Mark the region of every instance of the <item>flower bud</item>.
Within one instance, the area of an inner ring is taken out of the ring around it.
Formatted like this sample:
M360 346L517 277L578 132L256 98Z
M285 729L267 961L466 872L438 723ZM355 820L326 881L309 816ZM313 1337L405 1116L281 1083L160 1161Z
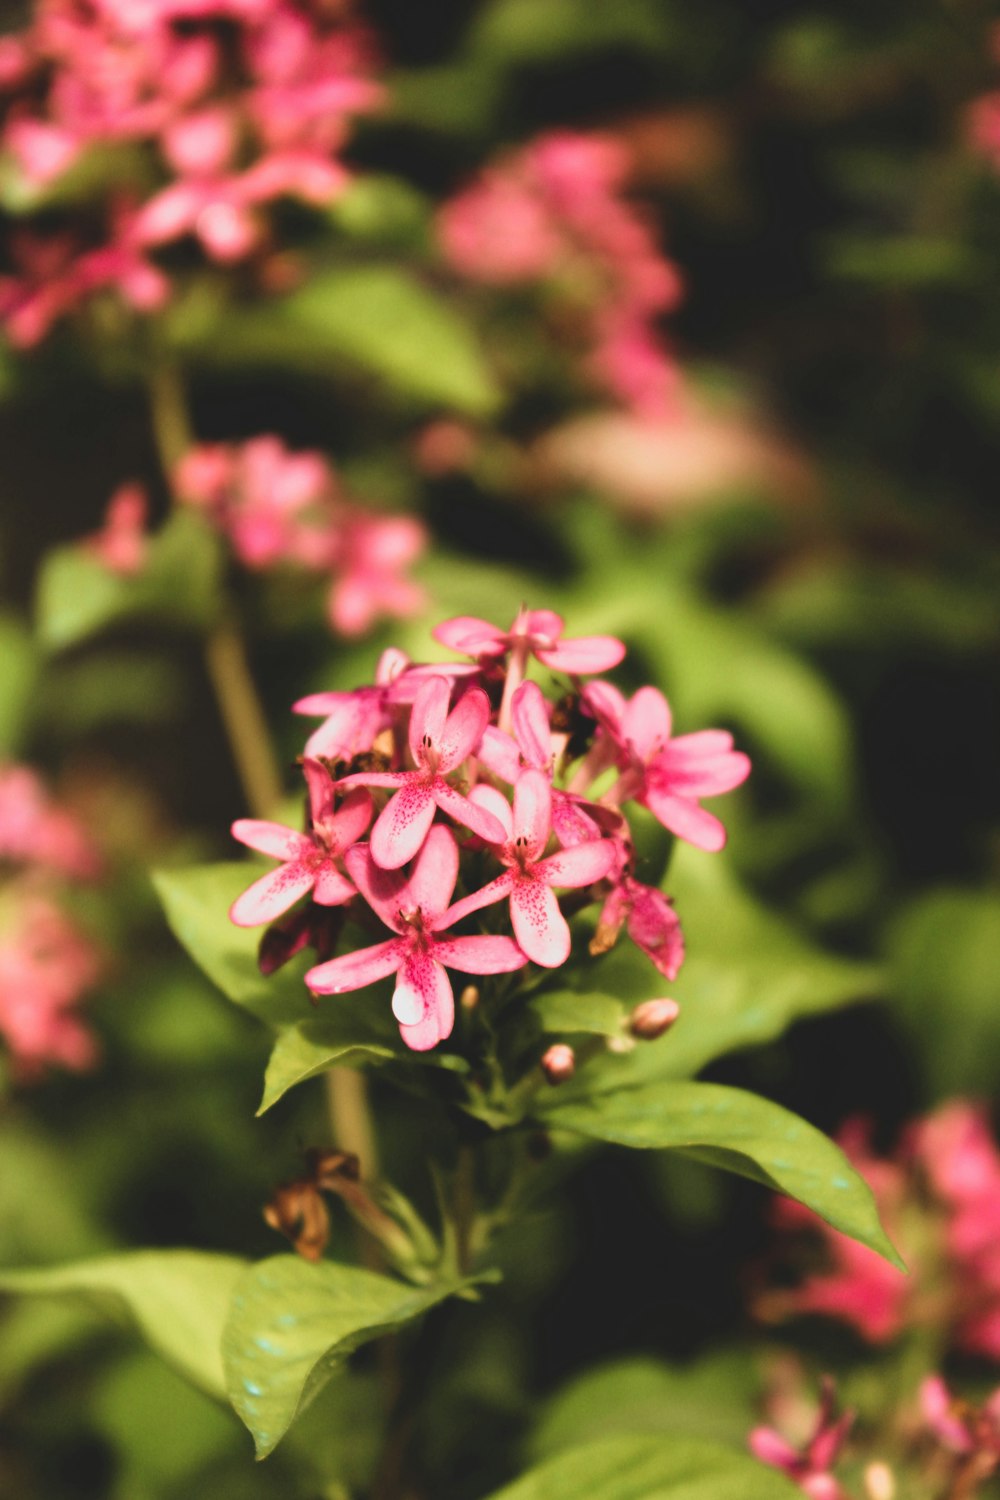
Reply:
M575 1053L569 1045L557 1043L549 1047L541 1059L541 1066L549 1083L555 1085L568 1081L575 1073Z
M671 998L650 999L638 1005L633 1011L629 1019L629 1031L634 1037L645 1040L654 1040L670 1029L679 1016L680 1008L677 1002Z

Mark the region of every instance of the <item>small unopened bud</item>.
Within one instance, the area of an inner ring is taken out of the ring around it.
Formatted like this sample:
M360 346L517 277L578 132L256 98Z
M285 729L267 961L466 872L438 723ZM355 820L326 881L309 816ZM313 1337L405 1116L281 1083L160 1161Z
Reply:
M659 998L640 1003L633 1011L629 1019L629 1031L634 1037L644 1040L654 1040L662 1035L673 1026L680 1013L680 1006L673 998Z
M541 1059L541 1066L549 1083L555 1085L568 1081L575 1072L575 1055L573 1049L565 1044L554 1044L548 1048Z
M863 1476L867 1500L895 1500L896 1492L895 1476L889 1466L880 1460L866 1466Z
M480 992L478 986L470 984L463 989L460 996L460 1005L463 1010L467 1011L471 1011L478 1005L480 998Z

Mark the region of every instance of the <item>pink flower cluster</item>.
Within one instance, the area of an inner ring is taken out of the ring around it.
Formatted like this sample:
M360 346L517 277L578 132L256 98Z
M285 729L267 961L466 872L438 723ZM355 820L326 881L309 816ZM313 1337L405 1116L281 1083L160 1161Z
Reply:
M20 1077L36 1077L48 1063L77 1070L91 1066L97 1053L93 1040L76 1012L79 1002L99 977L100 963L96 950L58 905L58 882L90 880L100 874L100 860L87 834L72 815L53 801L36 774L25 765L0 766L0 899L0 1028Z
M970 146L990 162L993 167L1000 169L1000 90L994 90L975 99L967 108L965 126L966 137ZM994 62L1000 62L1000 25L994 24L990 32L989 46Z
M371 79L372 51L368 33L349 17L347 3L324 4L319 0L38 0L31 26L0 41L1 144L31 186L45 190L93 148L125 146L148 157L125 172L145 200L124 212L120 195L112 203L107 241L83 250L74 233L45 242L44 255L57 263L48 275L38 267L38 236L13 247L17 266L0 289L0 312L14 340L27 345L44 336L53 321L103 285L115 285L130 305L145 312L162 304L169 292L169 282L146 258L149 250L191 236L213 260L231 264L266 246L269 232L268 205L288 197L322 208L342 191L349 177L338 157L355 116L380 104L383 90ZM147 197L150 177L160 182Z
M375 515L347 499L327 458L315 451L291 453L278 437L267 435L239 444L204 444L191 449L179 463L174 478L179 499L202 510L228 539L237 558L248 568L262 571L283 563L332 576L327 608L330 624L340 635L362 635L381 616L403 618L418 612L425 602L423 591L404 572L423 551L426 539L423 527L412 517Z
M984 1109L964 1101L952 1101L909 1127L894 1158L880 1158L871 1153L865 1128L855 1121L840 1139L853 1164L873 1189L880 1213L911 1269L908 1277L862 1246L815 1220L808 1210L783 1200L779 1210L783 1226L820 1232L828 1266L807 1278L799 1288L765 1297L761 1309L779 1314L818 1313L846 1321L873 1344L886 1343L910 1327L929 1324L946 1329L954 1347L1000 1361L1000 1154Z
M669 830L707 850L720 848L725 833L699 800L737 787L749 773L749 762L723 730L672 738L669 708L659 691L644 687L629 701L608 683L580 680L618 665L626 648L611 636L565 638L562 618L550 611L522 609L508 631L471 616L449 620L433 634L468 661L415 666L398 650L384 653L374 683L351 692L318 693L296 703L296 712L324 717L306 744L303 764L310 806L305 834L259 820L239 820L232 828L240 842L283 862L240 895L230 914L237 924L251 926L285 918L264 954L286 957L310 941L325 958L305 975L315 994L339 994L396 974L392 1006L405 1042L417 1051L431 1048L450 1034L455 1010L448 968L470 975L507 973L531 963L550 970L568 961L574 941L567 915L598 902L598 932L590 951L603 952L615 942L622 925L665 977L674 978L684 955L679 923L666 896L636 878L636 857L623 803L645 804ZM331 957L347 905L359 921L382 923L383 939L369 947ZM532 658L564 682L556 702L527 673ZM475 915L479 932L453 932ZM286 916L307 893L312 905ZM556 891L571 891L563 909Z
M804 1441L796 1445L775 1428L760 1426L751 1431L748 1442L751 1452L762 1462L787 1474L811 1500L850 1500L831 1472L845 1444L854 1420L853 1412L836 1415L836 1393L833 1381L828 1377L822 1381L821 1401L812 1429Z
M576 312L587 347L586 362L590 377L636 414L655 421L671 414L678 385L677 367L657 334L656 320L677 304L682 289L677 269L662 255L647 225L622 195L630 164L625 147L610 137L553 131L486 168L475 181L443 206L438 221L439 239L448 261L462 275L499 287L544 281L553 293Z

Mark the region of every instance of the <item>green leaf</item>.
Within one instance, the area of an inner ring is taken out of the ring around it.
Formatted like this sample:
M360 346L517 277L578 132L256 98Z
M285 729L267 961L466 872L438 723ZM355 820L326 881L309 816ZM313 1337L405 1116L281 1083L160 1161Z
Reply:
M902 1270L903 1265L882 1228L871 1190L834 1143L798 1116L748 1091L701 1082L648 1083L587 1094L582 1075L578 1087L565 1086L537 1099L538 1118L547 1126L634 1148L674 1150L754 1180L805 1204L833 1227L873 1249Z
M38 629L43 646L51 650L63 649L126 619L145 618L201 629L209 623L214 615L218 590L220 555L217 541L200 518L187 511L177 511L151 542L146 563L141 572L128 576L111 571L82 543L60 548L47 555L40 574L37 601Z
M927 1082L938 1097L960 1092L989 1096L994 1090L1000 1058L1000 1014L997 1007L997 975L1000 970L1000 925L996 890L940 889L921 896L894 923L889 940L891 979L897 1000L896 1013L917 1041Z
M613 1037L623 1035L627 1012L620 1001L606 994L589 991L577 992L571 989L560 989L533 995L528 1003L528 1012L533 1015L544 1032L555 1034L587 1034Z
M345 1358L357 1347L418 1317L439 1302L471 1285L467 1281L420 1289L361 1268L325 1262L311 1264L296 1256L285 1255L269 1258L248 1270L237 1285L223 1336L223 1357L230 1400L253 1436L258 1459L271 1453L297 1416L313 1401Z
M214 329L192 351L208 361L241 364L252 362L285 364L309 372L327 373L331 364L346 359L373 373L398 392L426 403L442 404L479 416L490 414L500 403L500 391L472 332L450 304L400 268L385 265L347 266L318 274L290 296L259 307L243 308Z
M606 1439L560 1454L488 1498L492 1500L787 1500L795 1500L801 1491L783 1476L746 1455L712 1444L678 1438L633 1435Z
M380 1063L403 1060L407 1063L467 1072L468 1063L455 1054L438 1050L417 1054L406 1048L393 1020L389 1001L381 986L367 988L356 993L320 1001L326 1014L281 1029L266 1069L264 1092L257 1115L265 1113L294 1085L325 1073L332 1065Z
M17 750L22 737L36 675L35 657L30 634L24 625L13 616L5 614L0 617L0 756L8 756Z
M682 1365L671 1365L647 1356L637 1356L592 1368L579 1375L546 1402L529 1444L533 1458L540 1459L587 1441L620 1433L678 1434L721 1442L742 1443L750 1425L759 1377L747 1350L725 1350Z
M596 1024L572 1024L576 1005L582 1018L606 1015L610 1036L611 1006L631 1008L642 1001L668 992L681 1006L681 1016L671 1031L656 1042L642 1044L626 1058L606 1054L589 1065L587 1076L614 1074L625 1084L648 1078L690 1078L713 1060L729 1052L765 1043L781 1035L793 1021L851 1003L879 992L883 984L881 971L874 966L825 954L789 924L757 903L737 882L726 855L710 855L679 842L670 867L669 886L682 919L688 955L677 979L668 984L623 932L614 951L596 961L579 965L558 990L533 998L532 1009L566 1024L545 1029L599 1031Z
M190 1381L213 1396L224 1398L226 1390L221 1357L222 1330L233 1289L246 1263L235 1257L187 1251L142 1251L51 1268L0 1271L0 1291L18 1294L53 1295L83 1297L116 1318L136 1328L148 1344Z
M257 955L262 929L239 928L227 917L232 902L260 873L251 862L230 862L154 872L153 881L173 933L194 960L227 997L273 1026L309 1019L316 1015L301 977L312 959L299 957L270 977L263 976L258 968Z

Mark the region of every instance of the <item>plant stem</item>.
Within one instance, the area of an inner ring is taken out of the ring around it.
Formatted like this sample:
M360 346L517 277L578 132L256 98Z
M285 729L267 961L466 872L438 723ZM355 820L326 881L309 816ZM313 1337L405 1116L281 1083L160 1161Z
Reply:
M359 1158L364 1179L374 1182L379 1172L378 1153L372 1123L365 1077L358 1071L348 1067L336 1067L328 1070L324 1076L330 1125L334 1144L339 1149L352 1152Z
M455 1232L455 1251L458 1271L461 1276L467 1275L470 1269L472 1232L476 1206L475 1197L475 1152L470 1144L464 1142L459 1145L454 1184L453 1205Z
M233 758L248 803L255 817L264 818L272 814L282 795L282 783L262 706L254 684L242 635L232 618L223 618L210 630L204 646L206 668L218 705Z

